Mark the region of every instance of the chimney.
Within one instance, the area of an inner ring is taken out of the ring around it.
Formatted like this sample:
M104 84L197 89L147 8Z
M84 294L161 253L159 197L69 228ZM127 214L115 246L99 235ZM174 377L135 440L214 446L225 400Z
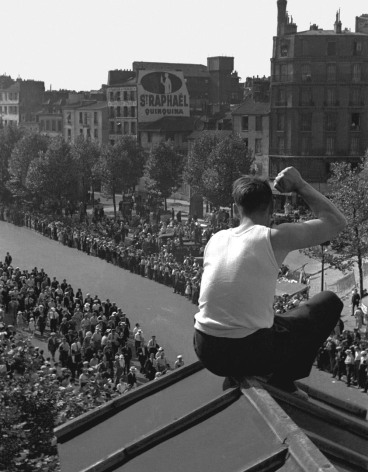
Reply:
M336 14L336 20L334 24L334 30L336 34L341 34L342 30L342 23L340 19L340 9Z
M277 36L283 36L285 32L285 26L287 22L287 10L286 12L287 4L287 0L278 0L277 3L278 12L277 27Z

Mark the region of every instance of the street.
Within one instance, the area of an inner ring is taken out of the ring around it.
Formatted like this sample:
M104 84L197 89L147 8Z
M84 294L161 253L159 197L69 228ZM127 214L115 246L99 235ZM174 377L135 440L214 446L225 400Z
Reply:
M60 283L65 277L75 291L81 287L84 296L89 293L93 296L97 294L101 300L109 299L116 302L128 316L133 328L135 323L139 322L147 342L151 335L156 335L157 342L164 347L168 360L173 364L178 354L182 354L186 364L193 362L197 359L192 346L193 324L193 317L197 308L185 298L172 292L172 289L119 268L100 259L86 254L77 250L66 247L31 230L0 221L0 243L1 251L0 256L3 260L8 250L13 258L12 266L30 270L34 267L43 268L50 277L56 276Z

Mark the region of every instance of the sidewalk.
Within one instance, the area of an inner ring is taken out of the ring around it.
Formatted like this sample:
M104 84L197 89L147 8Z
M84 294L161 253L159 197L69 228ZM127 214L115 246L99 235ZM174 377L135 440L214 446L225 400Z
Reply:
M312 274L310 278L310 296L313 296L321 291L321 261L310 258L299 251L294 251L289 254L285 260L285 264L292 270L298 270L304 265L305 272L308 274ZM344 307L342 313L342 318L345 328L352 331L356 327L355 318L351 316L351 292L353 287L352 287L343 293L337 293L344 303ZM342 272L340 270L325 266L324 275L325 286L331 286L346 275ZM356 284L359 285L359 280L356 267L354 269ZM368 286L368 277L364 281L365 286Z

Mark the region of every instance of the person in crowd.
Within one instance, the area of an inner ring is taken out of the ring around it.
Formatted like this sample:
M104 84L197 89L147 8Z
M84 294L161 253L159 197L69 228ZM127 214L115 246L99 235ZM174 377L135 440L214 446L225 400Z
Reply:
M198 357L211 372L220 376L240 378L249 375L265 375L272 385L292 393L297 391L294 381L308 376L319 348L330 334L339 319L343 304L334 293L325 290L302 305L282 316L275 315L273 309L275 286L281 264L290 251L320 244L335 237L346 225L345 218L333 203L306 182L295 168L289 167L278 174L274 182L275 189L284 192L296 192L305 201L316 216L312 220L301 223L284 223L274 228L270 228L273 209L272 190L267 182L254 176L243 176L234 182L233 195L241 223L238 227L216 233L206 246L199 304L199 311L195 316L194 346ZM263 282L262 297L259 297L259 279Z
M358 292L357 288L354 288L352 292L351 302L352 312L352 316L356 315L355 314L355 309L359 306L361 298L359 293Z
M60 344L60 343L56 337L56 332L51 332L50 336L48 339L47 344L48 350L50 353L53 361L55 362L55 354Z
M182 355L178 355L176 360L174 364L174 368L176 369L184 366L183 356Z

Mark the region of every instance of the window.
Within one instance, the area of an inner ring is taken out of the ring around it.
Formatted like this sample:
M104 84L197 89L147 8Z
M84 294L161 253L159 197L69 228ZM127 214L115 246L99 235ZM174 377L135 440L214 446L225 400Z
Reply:
M352 80L354 82L360 82L361 80L361 64L359 63L355 63L354 65L353 63Z
M135 91L133 90L131 91L130 92L130 99L131 101L135 101Z
M333 136L327 136L326 141L326 155L330 156L334 155L335 149L335 137Z
M79 123L83 123L83 113L81 112L79 112Z
M304 106L309 106L313 105L312 96L312 89L309 87L302 87L301 90L301 105Z
M114 113L114 107L110 107L109 117L112 118L114 118L115 114Z
M337 105L336 94L336 89L334 88L328 88L326 92L326 102L327 106L333 106Z
M136 133L136 122L132 121L134 122L131 122L131 134L135 135Z
M62 122L63 121L59 120L57 122L57 131L60 132L62 131Z
M282 64L280 68L281 74L280 80L283 82L283 81L287 81L288 77L288 69L287 64Z
M117 122L117 125L116 130L117 134L122 134L122 124L121 122Z
M51 120L51 127L52 131L56 131L56 122L55 120Z
M128 93L129 92L125 91L123 93L123 100L126 101L128 100Z
M337 117L336 113L326 113L325 118L325 130L328 131L336 131L337 127Z
M363 105L363 102L360 89L359 89L354 88L350 89L350 105L354 106L358 106Z
M308 56L309 54L309 44L308 40L302 40L302 55L304 56Z
M98 113L96 112L94 112L94 124L98 124Z
M310 155L311 147L311 136L309 135L303 135L301 138L301 155L305 156Z
M312 113L305 113L301 115L300 127L301 131L311 131L312 127Z
M121 116L121 108L119 105L116 109L116 116L119 117Z
M277 103L278 106L285 106L286 104L286 95L285 90L284 88L280 88L278 89L277 98L278 98Z
M67 131L67 135L69 142L71 139L71 129L68 129Z
M353 136L351 137L350 146L350 155L359 155L360 153L360 141L358 136Z
M123 116L126 117L128 116L128 107L126 106L124 106L123 111Z
M129 133L129 122L125 121L124 124L124 135L130 134Z
M278 114L277 117L277 131L284 131L285 129L285 114Z
M354 40L353 45L353 55L361 55L362 51L362 42L357 40Z
M131 108L131 115L129 116L134 117L135 117L135 108L133 105Z
M83 128L80 128L79 132L80 130L80 135L83 135Z
M285 153L285 140L283 136L279 136L278 139L278 154L282 154L281 155Z
M98 129L95 128L94 131L94 138L97 139L98 139Z
M330 56L335 56L336 54L336 42L329 41L327 44L327 55Z
M87 130L87 138L91 138L91 131L89 127Z
M110 121L110 134L114 134L115 130L115 125L114 121Z
M311 69L310 64L304 64L303 63L301 72L302 76L302 81L311 81Z
M336 81L336 64L327 64L327 81Z
M71 114L69 111L67 114L67 124L71 124Z
M120 91L117 91L116 94L116 100L119 101L121 100L121 96Z
M283 57L287 57L288 53L288 46L287 44L283 44L282 46L281 44L280 51L280 56Z
M84 124L87 125L88 123L88 114L86 111L84 114Z
M262 139L255 139L255 154L262 154Z
M241 119L241 130L244 131L248 131L248 127L249 117L247 116L242 116Z
M352 113L351 118L351 130L354 131L360 131L360 114L358 113Z
M49 120L46 120L45 123L46 126L45 127L46 131L49 131L50 129L50 124Z
M260 116L256 116L255 119L256 117L256 131L262 131L262 118L264 117Z
M152 134L153 133L149 132L147 134L147 142L150 143L152 142Z
M113 101L114 99L114 95L113 91L110 91L110 101Z

